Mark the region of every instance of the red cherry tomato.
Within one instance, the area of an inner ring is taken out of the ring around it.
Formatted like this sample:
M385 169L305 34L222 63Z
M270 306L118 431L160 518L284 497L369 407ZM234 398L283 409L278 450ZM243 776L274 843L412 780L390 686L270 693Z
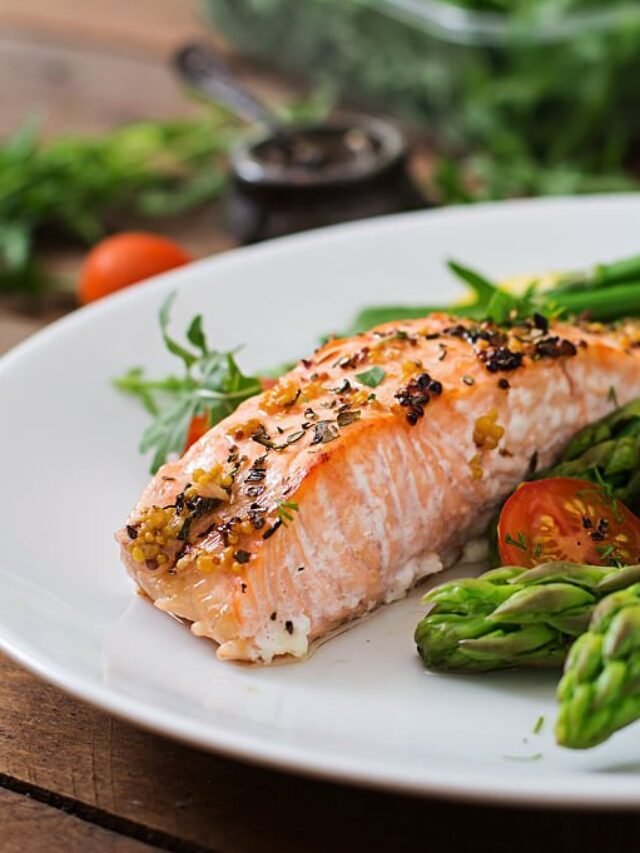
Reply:
M197 415L192 418L185 443L184 452L209 430L209 421L207 415Z
M522 484L504 504L498 524L498 546L502 564L529 567L550 561L565 561L596 565L633 564L640 562L640 520L618 500L608 496L601 487L582 480L570 478L551 478Z
M81 273L77 291L79 301L84 304L97 300L116 291L160 273L188 263L192 260L191 256L174 241L156 234L141 232L124 232L107 238L103 240L90 250L85 260Z

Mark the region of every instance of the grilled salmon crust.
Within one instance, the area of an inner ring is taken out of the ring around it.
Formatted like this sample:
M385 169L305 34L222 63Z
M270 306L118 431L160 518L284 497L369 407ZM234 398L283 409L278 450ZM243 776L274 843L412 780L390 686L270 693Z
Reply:
M549 324L541 316L512 330L438 314L419 320L387 324L352 338L331 341L281 379L273 389L243 403L235 413L211 429L179 461L167 463L150 482L117 538L129 573L157 607L191 622L192 633L216 640L219 658L269 662L276 655L304 656L311 642L384 603L402 597L416 582L455 560L468 539L482 532L493 510L535 466L551 465L576 430L640 394L640 324L630 322L617 326Z

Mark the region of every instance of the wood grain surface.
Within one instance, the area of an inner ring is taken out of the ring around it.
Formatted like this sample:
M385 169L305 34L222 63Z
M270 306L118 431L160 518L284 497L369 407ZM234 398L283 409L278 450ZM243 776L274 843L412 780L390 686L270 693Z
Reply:
M538 853L542 851L634 851L640 848L640 815L499 808L398 796L301 778L212 756L141 730L65 695L0 655L0 853L14 853L170 850L227 853L323 853L327 851L407 851L411 853ZM43 110L48 134L66 130L99 131L132 119L185 115L192 110L166 68L165 59L183 39L203 33L190 2L179 0L0 0L0 136L12 131L35 109ZM74 306L70 295L45 300L37 311L17 299L0 299L0 353ZM184 242L198 257L233 245L225 229L223 207L213 207L179 221L163 223L162 230ZM59 247L46 254L47 267L68 279L71 290L82 260L81 251ZM256 87L276 94L281 84L249 70Z
M140 842L119 833L107 830L66 813L63 809L49 806L27 795L0 788L0 849L5 853L84 853L95 849L106 853L148 853L159 848Z
M59 809L48 806L28 796L6 790L0 790L0 825L2 833L0 844L4 853L23 853L27 850L31 853L85 853L89 850L107 851L111 853L142 853L159 849L97 826L70 815ZM24 842L28 836L28 847Z
M499 853L539 853L551 837L556 851L590 850L593 839L598 838L603 850L617 850L628 836L640 836L640 815L605 816L597 813L545 812L458 804L391 795L300 778L215 757L145 732L84 705L36 679L0 657L0 781L99 825L166 849L210 849L224 853L288 853L338 850L397 851L473 851L489 849Z

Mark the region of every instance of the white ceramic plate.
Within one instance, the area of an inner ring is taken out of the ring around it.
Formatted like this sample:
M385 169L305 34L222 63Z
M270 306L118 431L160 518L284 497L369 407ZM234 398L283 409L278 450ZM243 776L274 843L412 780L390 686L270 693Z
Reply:
M171 363L159 340L155 311L168 290L179 289L174 326L180 330L195 311L204 311L212 337L223 347L246 343L241 361L249 370L308 353L322 332L340 328L364 303L450 301L456 287L442 264L450 256L497 276L583 265L640 252L640 198L610 198L522 202L386 218L305 235L203 261L71 315L0 360L0 526L0 645L18 661L77 696L148 727L211 750L311 774L394 789L504 802L631 806L640 805L640 724L617 735L610 743L584 754L561 750L552 744L554 674L526 673L460 678L424 673L413 648L412 632L422 612L418 594L385 609L323 646L305 663L257 668L218 662L213 644L190 636L188 629L138 598L119 564L113 534L147 479L147 463L135 451L146 418L135 403L116 394L109 379L134 364L150 365L161 374ZM541 734L531 733L540 714L546 718Z

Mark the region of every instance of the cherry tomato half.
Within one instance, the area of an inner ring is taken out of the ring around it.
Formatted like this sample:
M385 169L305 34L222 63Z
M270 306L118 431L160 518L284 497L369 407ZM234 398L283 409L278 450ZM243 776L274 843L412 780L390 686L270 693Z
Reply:
M195 415L192 419L190 423L184 448L184 452L188 449L209 430L209 420L207 415Z
M597 565L633 564L640 561L640 520L617 499L609 497L601 487L582 480L570 478L552 478L522 484L504 504L498 524L498 545L502 564L529 567L550 561L565 561Z
M159 235L143 232L124 232L104 239L91 249L86 258L81 273L77 292L79 301L84 304L94 301L123 288L165 271L189 263L193 258L175 242Z

